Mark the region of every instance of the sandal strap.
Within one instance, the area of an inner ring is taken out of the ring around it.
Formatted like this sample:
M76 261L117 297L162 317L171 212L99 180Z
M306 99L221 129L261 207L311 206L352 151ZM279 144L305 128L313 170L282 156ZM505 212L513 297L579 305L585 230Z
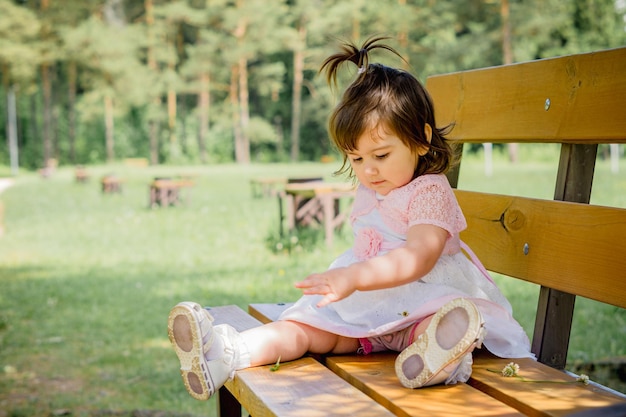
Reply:
M215 335L213 330L213 326L212 324L214 320L213 316L205 309L198 305L196 305L192 308L198 313L196 317L199 317L198 323L200 330L202 341L204 355L208 352L212 346Z

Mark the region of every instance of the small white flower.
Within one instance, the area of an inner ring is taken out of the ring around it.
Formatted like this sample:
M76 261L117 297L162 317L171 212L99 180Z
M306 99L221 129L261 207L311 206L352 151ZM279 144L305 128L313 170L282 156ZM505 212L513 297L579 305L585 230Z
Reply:
M581 382L586 385L589 385L590 381L589 376L585 374L580 374L582 375L579 375L576 381L579 382Z
M518 373L520 369L519 365L513 362L511 362L505 366L502 371L502 376L507 377L513 377L518 376Z

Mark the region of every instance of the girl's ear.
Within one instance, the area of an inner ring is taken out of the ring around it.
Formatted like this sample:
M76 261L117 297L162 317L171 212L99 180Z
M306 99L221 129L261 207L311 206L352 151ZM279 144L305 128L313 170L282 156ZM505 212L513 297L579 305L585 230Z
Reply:
M433 131L431 126L429 125L431 124L426 123L424 127L424 132L426 137L426 141L427 139L428 143L431 143L432 137L432 133Z
M432 127L427 122L424 126L424 131L426 140L430 145L432 138ZM423 156L427 153L428 153L429 148L425 146L424 146L420 148L418 152L419 156Z

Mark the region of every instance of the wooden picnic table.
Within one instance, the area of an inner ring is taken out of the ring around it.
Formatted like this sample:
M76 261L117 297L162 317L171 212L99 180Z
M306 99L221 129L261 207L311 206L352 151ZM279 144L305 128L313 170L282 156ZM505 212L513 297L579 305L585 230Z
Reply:
M150 207L154 208L158 205L162 207L173 205L178 205L181 201L180 190L184 188L193 186L193 182L188 179L156 178L150 185Z
M253 178L250 180L251 192L253 198L270 197L277 195L281 189L289 180L285 177L261 177L257 178Z
M103 176L101 180L102 193L107 194L118 193L122 193L122 184L123 180L117 176L113 174Z
M297 226L309 226L317 224L323 225L325 234L325 241L328 246L332 246L334 233L336 229L340 228L348 218L348 213L341 210L340 203L341 199L355 197L355 185L351 183L340 183L321 181L315 181L292 183L287 183L281 196L286 204L286 216L288 230L292 230ZM280 204L280 216L283 220L282 204Z
M89 174L87 170L84 166L78 165L80 166L76 166L75 171L75 179L77 183L83 183L87 182L89 178Z

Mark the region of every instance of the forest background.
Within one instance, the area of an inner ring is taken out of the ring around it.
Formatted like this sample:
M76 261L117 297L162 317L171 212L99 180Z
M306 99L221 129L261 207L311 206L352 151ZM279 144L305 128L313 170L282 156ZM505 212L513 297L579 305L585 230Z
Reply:
M349 1L311 0L0 0L0 137L5 136L0 147L0 165L11 166L15 175L19 168L36 169L51 165L95 164L133 157L145 158L151 164L196 164L268 162L316 160L331 153L325 127L326 117L335 99L318 72L321 61L336 50L337 39L361 41L373 33L391 36L389 43L400 51L408 64L396 59L390 64L405 67L424 81L427 75L616 47L626 45L625 0L353 0Z

